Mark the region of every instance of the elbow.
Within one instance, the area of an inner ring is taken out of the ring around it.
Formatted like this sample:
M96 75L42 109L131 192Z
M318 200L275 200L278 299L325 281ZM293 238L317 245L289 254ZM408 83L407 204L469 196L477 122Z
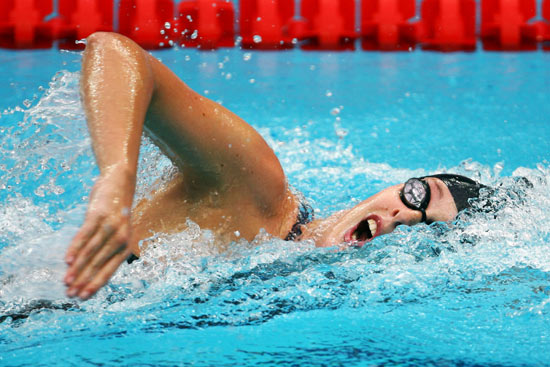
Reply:
M124 36L111 32L95 32L86 38L86 49L98 47L105 47L113 43L119 38Z
M111 47L121 43L126 45L130 45L137 48L141 48L136 43L129 38L118 33L102 31L98 31L93 33L86 38L86 49L90 46L94 47Z
M130 39L120 34L109 32L95 32L86 38L86 48L83 57L83 71L84 75L94 70L93 66L104 65L109 65L109 69L113 72L116 70L120 71L119 75L123 74L141 86L151 90L154 88L154 82L151 67L147 53L136 43Z
M147 62L147 58L144 51L140 46L130 39L120 34L109 32L96 32L87 37L86 42L86 48L84 54L85 58L91 54L98 55L103 58L118 58L122 60L130 60L140 62Z

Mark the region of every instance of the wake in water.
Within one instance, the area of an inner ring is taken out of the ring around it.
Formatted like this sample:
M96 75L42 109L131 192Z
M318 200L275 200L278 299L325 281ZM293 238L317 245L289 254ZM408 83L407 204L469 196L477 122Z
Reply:
M500 312L516 316L539 315L547 322L550 318L550 289L547 282L550 272L550 167L545 163L533 168L517 168L512 177L500 177L501 166L490 167L468 160L447 171L468 175L496 189L489 197L484 197L454 222L398 228L394 233L376 239L360 249L317 249L312 242L286 242L261 233L250 243L243 241L230 244L226 252L220 252L211 233L189 221L187 230L173 235L153 234L141 259L130 265L124 264L109 284L88 302L66 299L62 278L66 268L62 258L85 213L87 196L97 173L78 93L78 73L60 72L54 78L43 96L30 107L5 110L0 117L0 322L5 344L27 334L48 334L52 330L39 328L51 320L66 333L75 332L74 316L86 324L123 322L149 331L170 328L199 328L208 326L261 324L278 316L302 311L351 309L387 313L400 308L414 315L418 303L433 311L457 308L468 309L487 302ZM314 199L315 210L322 215L348 207L389 185L432 172L393 168L385 164L370 163L354 155L352 148L328 139L312 141L299 128L289 132L287 142L272 138L269 130L259 128L262 134L277 153L293 184ZM136 202L174 174L174 167L146 137L142 146ZM489 317L488 312L480 311L477 317Z

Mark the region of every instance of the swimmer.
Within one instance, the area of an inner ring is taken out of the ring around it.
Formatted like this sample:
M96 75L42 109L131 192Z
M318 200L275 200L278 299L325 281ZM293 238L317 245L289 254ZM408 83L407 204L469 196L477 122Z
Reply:
M470 203L468 199L477 197L483 186L463 176L439 175L410 179L405 183L389 187L349 209L338 212L325 219L313 218L312 210L289 186L278 158L257 131L231 111L193 91L168 68L128 38L117 34L99 32L88 37L82 63L81 93L93 149L100 172L91 192L84 222L69 246L65 258L69 266L64 279L68 296L87 299L105 284L124 260L141 255L138 243L155 232L172 233L184 230L188 218L204 229L210 229L224 244L242 237L250 242L262 229L273 236L288 240L313 240L317 246L335 246L345 243L359 247L374 238L391 232L398 226L451 220ZM180 171L172 180L138 203L133 204L140 142L144 130Z

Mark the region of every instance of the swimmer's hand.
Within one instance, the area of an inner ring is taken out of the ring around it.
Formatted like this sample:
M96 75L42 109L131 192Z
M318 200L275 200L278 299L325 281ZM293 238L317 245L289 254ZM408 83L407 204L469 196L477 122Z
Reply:
M87 299L97 292L111 277L120 265L131 253L128 244L130 236L130 211L135 185L135 175L128 175L122 170L112 167L103 172L96 182L90 195L90 201L84 222L80 229L73 239L66 253L65 260L69 266L64 279L68 287L67 294L70 297L78 296L82 299Z

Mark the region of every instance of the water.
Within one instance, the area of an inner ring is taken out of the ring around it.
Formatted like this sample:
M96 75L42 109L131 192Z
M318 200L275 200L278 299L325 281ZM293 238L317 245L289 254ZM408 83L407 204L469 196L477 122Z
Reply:
M13 52L0 50L0 80L5 81L0 96L0 364L9 366L92 365L328 365L550 366L550 190L550 154L549 53L364 53L267 52L174 50L155 53L193 88L233 110L259 130L279 156L291 184L309 198L320 216L351 206L383 188L415 176L444 171L460 172L497 188L499 213L467 213L454 222L404 227L357 250L316 249L310 242L290 243L261 234L252 242L232 243L227 252L219 253L210 233L190 223L189 230L173 235L156 234L148 251L135 264L122 266L112 281L91 300L84 302L66 299L61 279L66 268L61 259L85 212L88 193L97 174L78 94L79 53L53 51ZM145 138L141 156L138 197L148 195L158 177L167 177L174 171L170 162ZM527 177L532 185L523 186L517 176Z

